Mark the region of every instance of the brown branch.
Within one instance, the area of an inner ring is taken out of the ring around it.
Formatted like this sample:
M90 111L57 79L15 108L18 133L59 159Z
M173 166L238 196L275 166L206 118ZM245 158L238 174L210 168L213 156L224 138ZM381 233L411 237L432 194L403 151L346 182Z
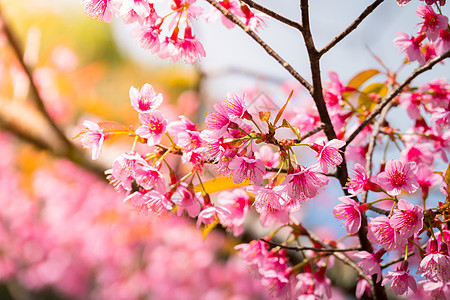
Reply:
M295 28L299 30L301 30L302 26L301 24L283 16L251 0L240 0L245 3L251 7L275 19L285 24Z
M251 37L271 56L279 63L297 80L309 91L312 92L312 87L310 83L305 79L288 63L276 52L269 46L252 30L247 26L236 16L217 2L218 1L212 0L205 0L217 9L226 17L231 21L240 27Z
M310 250L316 252L328 252L332 253L337 252L341 252L358 251L362 250L361 247L347 248L340 249L338 248L324 248L304 247L294 247L281 245L273 242L262 239L259 239L262 241L272 246L277 247L283 248L289 250L299 251Z
M374 280L366 275L359 265L358 265L344 253L334 252L333 251L333 256L334 256L339 260L345 264L356 270L360 277L361 277L368 281L371 287L372 292L375 296L375 291L373 287L373 284ZM324 243L320 238L310 231L303 227L309 238L320 245L326 248L330 247Z
M292 141L296 144L300 143L307 138L319 132L327 126L323 123L321 125L312 130L308 132L303 135L301 135L300 139L296 139Z
M431 69L438 63L449 57L450 57L450 50L441 55L431 60L423 66L417 69L412 73L409 76L403 83L396 88L377 105L372 112L354 131L349 137L346 141L346 145L344 146L344 150L353 140L376 116L381 113L382 109L398 95L407 85L411 83L413 79L414 79L421 74Z
M31 90L34 96L34 102L37 108L47 121L50 125L66 148L70 148L72 144L63 132L50 116L46 109L37 87L34 81L32 71L26 64L23 58L23 52L20 45L11 29L2 12L0 7L0 18L1 26L14 53L22 68L29 80L30 84Z
M388 216L391 213L388 211L377 207L371 206L369 209L377 213Z
M386 107L384 107L377 121L376 123L375 121L374 127L369 140L369 145L368 150L365 156L366 160L366 164L365 168L367 175L368 178L370 178L372 174L372 165L373 153L375 148L376 140L380 132L382 124L385 122L387 114L394 104L394 102L390 102ZM367 203L368 191L363 191L361 199L362 204L363 203Z
M355 30L360 23L370 14L375 10L377 6L381 4L384 0L376 0L363 11L359 17L355 19L353 23L351 24L343 31L338 35L328 44L319 51L319 55L321 56L327 52L342 40L354 30Z

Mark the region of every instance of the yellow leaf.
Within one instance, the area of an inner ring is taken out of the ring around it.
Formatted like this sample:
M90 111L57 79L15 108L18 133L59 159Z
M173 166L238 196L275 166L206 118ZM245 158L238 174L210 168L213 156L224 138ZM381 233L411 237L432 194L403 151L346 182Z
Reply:
M349 87L351 87L357 89L360 87L368 80L379 73L380 73L378 70L374 69L367 69L369 70L365 70L359 73L352 78L347 85Z
M202 233L202 237L203 241L205 240L207 236L219 223L217 219L217 217L212 223L204 227Z
M294 91L292 90L290 93L290 94L286 102L282 108L281 108L276 117L273 124L275 127L278 121L281 117L284 111L292 96Z
M222 176L210 180L203 183L203 186L208 194L214 193L220 191L233 188L236 188L249 185L249 180L246 180L239 184L237 184L233 182L231 177L229 176ZM201 184L199 184L193 187L196 192L200 192L203 191L202 186Z
M374 93L382 97L386 96L387 92L388 92L388 88L385 84L381 83L373 83L364 88L364 89L361 93L358 100L358 109L357 109L359 113L363 114L367 111L372 111L376 104L377 104L370 96L370 94ZM365 115L363 115L362 118L365 118Z

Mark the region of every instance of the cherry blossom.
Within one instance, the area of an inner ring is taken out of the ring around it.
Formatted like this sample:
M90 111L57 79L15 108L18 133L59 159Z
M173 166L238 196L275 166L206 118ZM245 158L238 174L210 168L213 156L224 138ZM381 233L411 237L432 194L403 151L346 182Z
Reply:
M421 261L417 272L428 279L434 281L441 281L448 282L450 279L450 258L447 247L445 243L441 244L441 249L443 244L445 249L438 251L437 247L438 247L436 240L432 240L430 250Z
M149 83L145 83L140 90L136 89L135 87L131 86L129 91L129 95L133 108L140 113L144 113L146 112L153 111L160 106L163 100L163 97L161 93L156 93L153 87Z
M423 226L423 210L420 206L416 206L405 200L401 198L398 202L398 207L394 214L390 217L389 222L392 227L400 234L407 238L415 234L419 233Z
M346 142L334 139L330 141L321 145L313 143L310 147L318 153L317 157L321 168L324 173L327 174L329 166L337 166L342 163L343 159L340 153L339 148L345 147Z
M161 140L162 136L166 131L167 124L167 120L163 116L161 112L156 110L151 112L143 113L139 114L139 119L142 125L136 129L136 134L143 138L147 138L147 145L152 146L158 144Z
M408 292L408 288L412 290L415 293L417 290L417 285L415 279L415 277L409 274L409 270L407 269L408 265L407 261L404 261L399 268L395 271L388 271L388 273L383 280L382 285L386 285L392 279L391 288L396 295L402 295Z
M381 280L382 276L380 264L381 260L382 261L381 257L386 251L383 249L378 251L374 254L372 254L366 251L360 251L354 254L355 257L362 259L358 264L366 274L367 275L376 275L376 281L378 282Z
M395 160L391 160L387 162L385 171L378 174L377 179L377 183L391 195L395 196L400 194L402 190L404 190L409 193L414 193L419 187L417 180L415 175L417 171L417 165L413 162L409 162L404 165L401 161Z
M421 51L421 43L425 37L425 35L420 35L417 37L410 37L406 33L398 32L397 34L401 36L394 39L394 42L397 47L405 53L408 60L413 61L418 61L422 65L426 63L425 57Z
M328 178L323 175L318 173L312 172L310 168L306 168L299 165L294 172L286 177L281 184L281 186L285 186L286 191L289 196L293 199L303 201L312 198L316 196L319 188L328 184Z
M81 143L83 147L88 149L92 148L92 159L95 160L99 158L104 140L107 136L102 129L98 124L88 120L86 120L82 123L85 128L79 134L81 138Z
M367 210L367 206L361 205L354 200L348 197L340 197L339 199L342 203L337 205L333 210L333 216L336 218L344 221L346 226L346 230L348 234L354 234L358 232L360 228L361 224L361 211L363 212Z
M440 33L440 30L446 30L448 25L448 17L435 13L432 7L428 5L420 5L416 11L417 15L425 21L419 23L421 26L419 31L425 33L427 37L430 41L435 41L438 37Z
M228 167L229 167L233 174L233 182L237 184L242 183L245 179L249 179L256 185L261 185L263 179L263 175L265 171L265 167L263 162L259 159L255 159L244 157L237 157L230 162Z

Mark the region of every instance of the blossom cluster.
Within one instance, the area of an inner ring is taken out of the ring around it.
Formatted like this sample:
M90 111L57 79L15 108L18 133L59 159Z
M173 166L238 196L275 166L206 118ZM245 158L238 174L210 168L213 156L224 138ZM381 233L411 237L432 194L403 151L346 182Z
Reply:
M204 9L196 3L196 0L176 0L164 1L142 0L82 0L85 12L92 17L109 23L113 17L121 17L125 24L136 24L131 34L144 50L148 50L162 59L170 58L175 62L182 60L190 65L206 55L204 48L202 44L192 31L193 23L201 18L205 18L207 22L211 23L218 19L221 13L213 7L208 13L204 13ZM264 14L251 10L247 5L236 0L223 0L218 3L240 18L248 27L255 30L265 25ZM232 28L234 23L222 16L222 23L228 28Z
M418 61L422 66L429 60L443 54L450 49L450 30L448 17L440 13L440 7L445 4L445 1L426 1L426 5L419 5L416 11L418 17L423 20L419 23L419 31L414 35L410 36L403 32L399 32L400 37L396 38L394 41L397 47L405 53L406 57L409 61ZM437 14L431 5L436 3L439 11ZM404 5L407 1L398 1L399 3ZM428 43L423 42L426 38L430 42Z
M178 120L168 121L158 109L164 98L149 84L145 84L139 89L131 86L129 95L131 104L138 114L140 126L135 129L130 128L126 131L135 141L130 152L121 154L113 163L112 168L106 171L107 177L117 190L124 194L124 201L130 203L137 211L161 214L171 211L197 219L197 227L204 223L205 229L220 224L237 237L244 232L244 222L250 215L252 208L259 214L261 226L279 225L298 226L292 221L292 213L300 209L305 202L316 197L320 190L329 183L328 174L343 162L344 158L340 150L346 143L337 139L325 143L323 133L318 133L303 140L290 139L280 140L275 138L276 125L261 114L256 117L249 112L246 102L246 95L228 94L222 103L214 105L214 111L205 117L206 130L199 130L198 125L181 115ZM406 254L425 230L423 219L434 213L399 197L404 193L415 194L420 188L425 202L431 188L442 182L442 175L432 173L430 165L436 158L447 159L439 153L448 152L448 137L442 136L443 148L427 146L428 140L418 133L415 143L406 143L400 160L390 160L377 175L369 177L361 164L356 163L347 187L350 195L339 199L343 202L334 208L334 216L344 222L349 235L357 234L361 226L361 216L379 201L394 201L395 205L390 215L373 218L369 222L369 238L374 246L380 245L379 254L360 253L358 257L363 258L362 268L368 276L381 273L379 266L383 255L389 252ZM295 293L298 277L283 258L283 263L276 266L277 275L269 280L262 269L257 270L263 284L276 296ZM100 121L97 126L87 123L81 134L82 143L96 153L105 139L114 134L114 130L102 130ZM230 191L223 191L215 197L207 186L209 175L214 170L231 180L224 188L236 187ZM316 154L316 162L308 166L300 165L293 150L294 146L305 147ZM342 100L345 92L351 89L343 85L335 75L325 88L328 94ZM307 114L298 114L293 118L288 115L284 122L295 131L303 127L300 120L308 120ZM354 198L369 191L386 195L372 203L358 203ZM168 155L180 155L186 173L181 173L170 166L166 159ZM417 289L415 281L411 281L408 268L404 264L398 272L403 272L405 280L409 280L411 289ZM440 92L437 97L448 97L450 91L447 84L439 81ZM443 274L427 278L426 286L433 281L437 285L445 283ZM154 151L143 155L135 150L138 141ZM261 253L270 253L268 245L259 243ZM394 293L405 294L408 288L397 289L393 287ZM387 284L387 278L400 280L389 272L382 284ZM355 111L350 114L346 114L346 118L356 118L359 113ZM244 250L251 246L240 246L241 253L248 253ZM425 277L430 271L429 267L421 272ZM442 122L432 122L438 126L448 127ZM357 156L346 156L350 160L357 160ZM235 188L245 183L246 188ZM421 151L426 148L435 152ZM97 138L86 138L94 134Z
M40 298L39 291L52 290L54 294L44 294L55 299L176 299L269 299L269 295L261 284L248 273L243 263L235 257L225 260L217 258L223 255L222 249L226 241L223 234L215 232L204 242L201 235L192 223L184 219L168 215L155 219L131 211L120 202L120 196L98 177L65 160L57 160L45 165L39 165L30 173L18 173L18 165L26 158L11 135L0 132L0 153L3 159L0 163L0 202L3 208L0 214L0 282L7 285L14 283L16 289L32 299Z
M334 264L334 259L352 260L360 278L356 289L357 297L372 293L375 285L389 285L396 295L407 295L412 291L425 297L448 299L450 290L448 239L448 200L450 168L442 170L450 148L450 85L441 78L416 87L400 85L396 80L397 74L387 73L384 82L366 83L381 71L367 69L345 84L335 72L328 72L329 81L323 85L322 96L332 124L322 124L320 112L316 107L286 109L293 92L276 116L266 111L250 112L248 93L238 94L230 93L205 116L203 129L184 115L173 121L160 110L164 102L163 96L147 83L140 88L131 87L129 93L131 105L138 113L139 125L136 129L109 122L85 122L80 134L82 146L92 149L92 157L96 160L106 139L117 134L126 134L134 140L130 151L121 154L106 172L107 178L123 196L124 201L140 212L185 215L193 219L206 235L216 226L220 225L237 237L245 232L246 221L258 219L261 227L277 229L263 239L240 245L236 248L250 269L274 297L296 299L328 299L332 297L330 280L325 274ZM430 5L443 6L445 1L428 1L417 9L417 15L423 19L417 37L410 38L404 34L394 42L407 53L409 61L416 60L421 64L450 50L448 18L434 11ZM339 239L319 237L309 232L297 218L306 202L318 204L321 192L332 182L333 177L339 179L346 195L335 199L342 201L333 208L333 216L344 224L347 235ZM404 130L392 128L386 115L366 124L365 120L393 89L400 96L390 99L392 107L400 109L413 120L413 125ZM184 10L188 23L192 1L174 1L174 15ZM240 16L247 17L241 5L240 12L233 1L222 1L221 5ZM385 146L383 160L372 162L374 147ZM345 249L344 241L357 238L366 245ZM429 199L434 187L441 187L435 198L447 199L436 204ZM347 162L354 164L349 178L339 178L346 170ZM274 236L284 229L288 232L280 244ZM400 263L394 266L380 264L387 259L397 259ZM299 151L314 153L315 159L304 159ZM391 142L398 148L399 158L388 149ZM424 53L421 48L426 37L432 43ZM286 249L297 250L298 256L288 257ZM424 281L409 273L414 267ZM329 127L335 131L335 138L330 138ZM333 252L346 252L345 259ZM178 22L174 30L178 35ZM419 206L416 197L423 201ZM410 1L398 1L403 5Z

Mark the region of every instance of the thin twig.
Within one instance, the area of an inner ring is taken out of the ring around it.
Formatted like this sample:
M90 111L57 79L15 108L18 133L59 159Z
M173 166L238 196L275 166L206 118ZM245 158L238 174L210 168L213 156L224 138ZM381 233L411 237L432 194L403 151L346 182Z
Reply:
M251 37L271 56L279 63L297 80L309 91L312 92L312 87L310 83L305 79L288 63L276 52L269 46L252 30L247 26L236 16L217 2L218 1L212 0L205 0L217 9L226 17L234 23L240 27Z
M394 264L404 260L405 259L405 255L402 255L402 256L389 262L382 264L380 264L381 269L387 268L388 267ZM408 257L409 257L415 254L413 251L409 251L411 252L408 252Z
M327 52L342 40L354 30L355 30L360 23L370 14L375 10L377 6L381 4L384 0L376 0L364 10L358 18L343 31L338 35L328 44L319 51L319 55L321 56Z
M289 250L300 251L309 250L317 252L331 252L329 253L337 252L341 252L360 251L362 247L346 248L342 249L336 248L324 248L304 247L294 247L281 245L273 242L262 239L259 239L262 241L272 246L277 247L283 248Z
M398 95L407 85L411 83L413 79L414 79L421 74L431 69L438 63L449 57L450 57L450 50L441 55L431 60L423 66L417 69L412 73L409 76L403 83L396 88L378 104L377 105L372 112L354 131L349 137L346 141L345 149L353 140L364 128L368 124L380 113L382 109Z
M383 123L385 122L387 114L394 104L394 102L391 102L383 108L379 118L375 123L370 137L369 142L368 150L365 156L366 160L366 164L365 168L368 178L370 178L372 174L372 164L373 154L375 147L376 141L381 129ZM361 199L361 203L367 203L368 191L363 191Z
M388 211L377 207L371 206L370 209L371 210L377 213L388 216L390 212Z
M303 135L301 135L300 139L295 139L293 142L296 144L300 143L307 138L319 132L325 128L326 126L323 122L321 125L312 130L308 132Z
M356 270L360 277L364 278L370 284L373 296L374 294L375 296L375 292L372 278L368 277L359 265L358 265L344 253L334 252L333 251L333 256L334 256L342 262L347 265ZM320 238L310 231L303 227L309 238L320 245L326 248L330 247L324 243Z
M267 15L285 24L300 30L302 29L302 25L298 22L296 22L277 13L251 0L240 0L245 3L251 7L262 12Z

